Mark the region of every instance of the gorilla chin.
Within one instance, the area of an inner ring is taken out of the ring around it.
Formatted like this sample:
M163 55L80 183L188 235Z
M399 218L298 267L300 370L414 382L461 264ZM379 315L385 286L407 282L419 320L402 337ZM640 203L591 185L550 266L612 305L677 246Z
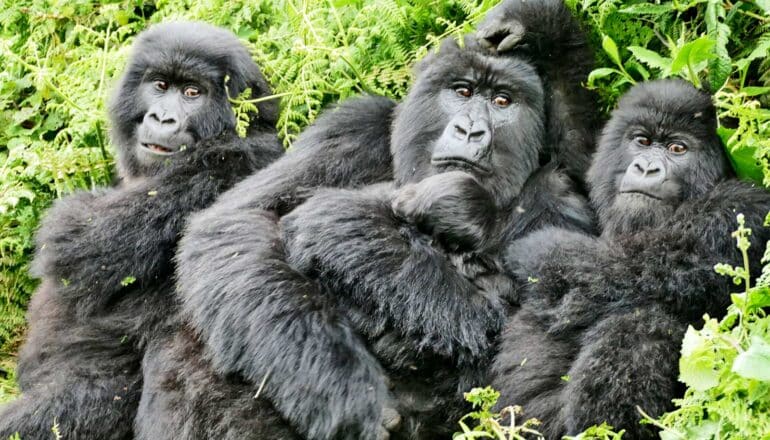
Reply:
M664 223L675 211L677 204L671 202L645 192L637 191L619 192L612 204L606 211L607 226L601 234L605 237L613 237L633 233L644 229L653 228Z

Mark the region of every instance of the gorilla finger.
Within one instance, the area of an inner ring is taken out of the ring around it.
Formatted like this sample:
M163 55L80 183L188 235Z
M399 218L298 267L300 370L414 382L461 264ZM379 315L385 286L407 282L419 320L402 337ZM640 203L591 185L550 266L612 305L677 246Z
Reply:
M387 429L388 431L392 431L400 426L401 422L401 417L399 413L395 409L385 407L382 412L383 427Z

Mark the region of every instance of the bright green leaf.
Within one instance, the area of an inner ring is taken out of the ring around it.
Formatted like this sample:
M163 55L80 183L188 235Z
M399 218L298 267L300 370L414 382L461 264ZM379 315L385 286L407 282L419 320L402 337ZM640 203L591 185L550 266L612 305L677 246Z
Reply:
M744 352L738 355L733 364L732 371L741 376L750 379L765 381L770 381L770 343L755 335L751 340L749 348Z

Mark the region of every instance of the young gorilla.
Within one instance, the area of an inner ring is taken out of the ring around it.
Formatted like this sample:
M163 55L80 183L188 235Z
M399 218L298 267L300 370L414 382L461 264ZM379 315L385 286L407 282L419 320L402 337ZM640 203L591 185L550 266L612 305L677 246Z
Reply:
M682 386L676 382L679 349L686 326L700 322L704 313L719 316L728 304L731 279L715 274L715 263L741 261L730 232L736 228L736 213L744 213L752 234L751 258L759 259L770 234L762 225L770 206L770 195L763 189L735 179L716 131L716 114L709 95L681 80L665 80L636 85L622 100L604 130L588 179L592 204L598 212L603 233L600 239L549 227L511 245L507 262L522 278L533 277L540 281L530 284L521 309L504 329L500 351L491 368L493 386L502 392L501 402L523 405L527 415L542 419L546 438L559 438L605 421L628 432L624 438L657 438L651 427L640 426L637 405L654 417L671 408L671 400L681 394Z
M571 193L564 177L550 168L536 172L543 144L543 90L535 69L520 58L489 56L469 39L464 50L451 41L420 64L417 80L393 123L394 182L353 190L322 190L277 223L275 215L253 206L246 208L237 195L246 188L246 181L219 200L214 208L194 217L179 250L179 283L183 308L208 348L215 368L222 373L240 375L253 384L249 394L234 389L229 409L191 404L185 409L206 420L239 417L257 389L305 438L387 438L391 434L412 438L430 438L433 420L449 430L451 414L445 402L460 402L459 388L463 390L474 380L478 362L489 349L515 294L498 261L505 243L545 224L591 228L591 218L580 198ZM201 389L202 381L193 384L165 387L180 400L191 389ZM171 349L181 364L189 363L182 351ZM462 381L453 365L459 365L465 374ZM399 411L407 420L399 427Z
M43 280L29 307L29 336L19 356L18 377L23 396L0 409L0 439L19 432L23 439L49 438L55 422L66 439L132 439L131 425L141 389L140 363L145 345L163 330L165 318L173 313L172 257L186 216L210 204L216 196L235 182L279 157L283 151L275 133L276 102L261 102L258 115L253 115L245 139L235 135L235 120L225 90L226 76L230 93L237 94L250 87L254 96L268 96L271 90L244 46L229 32L199 23L171 23L156 26L138 36L131 59L114 95L110 110L121 181L113 188L77 193L57 201L48 213L38 233L33 270Z

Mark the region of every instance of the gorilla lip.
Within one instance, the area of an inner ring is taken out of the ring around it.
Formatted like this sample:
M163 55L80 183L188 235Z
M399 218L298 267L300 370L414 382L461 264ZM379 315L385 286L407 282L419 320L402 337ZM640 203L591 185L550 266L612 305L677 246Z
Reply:
M171 155L177 152L169 148L158 144L150 143L141 143L141 146L146 149L155 154L166 155Z
M621 191L620 194L632 194L641 195L654 199L658 200L662 200L660 197L653 195L649 193L637 190L633 190L629 191Z
M466 169L470 168L478 170L486 174L492 173L490 169L478 163L466 158L457 156L447 157L437 158L431 159L432 164L439 167L458 167Z

